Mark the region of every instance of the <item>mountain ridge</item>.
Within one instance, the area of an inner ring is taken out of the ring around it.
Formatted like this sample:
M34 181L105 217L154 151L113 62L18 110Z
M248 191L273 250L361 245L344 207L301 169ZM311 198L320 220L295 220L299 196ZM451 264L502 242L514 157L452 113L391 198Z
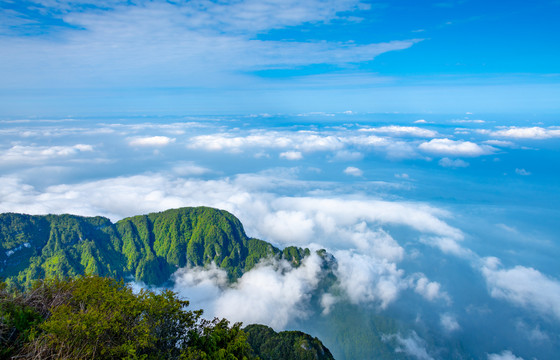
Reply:
M287 260L296 268L304 258L312 253L307 249L288 247L281 250L266 241L248 237L240 220L227 211L202 206L172 209L124 218L114 223L106 217L98 216L90 217L68 214L33 215L13 213L0 213L0 277L5 278L6 283L28 287L37 279L53 277L61 278L86 274L92 274L117 278L131 278L152 285L161 285L167 282L174 271L184 266L206 266L213 262L220 268L226 271L230 280L234 281L264 258L274 257Z

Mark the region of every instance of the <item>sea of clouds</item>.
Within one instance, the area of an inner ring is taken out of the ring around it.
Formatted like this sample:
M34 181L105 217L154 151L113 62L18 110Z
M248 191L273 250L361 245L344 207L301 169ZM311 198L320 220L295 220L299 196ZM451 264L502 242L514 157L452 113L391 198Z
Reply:
M518 334L533 334L531 344L512 349L507 341L484 351L490 359L518 359L512 350L530 353L533 345L556 350L559 340L554 331L560 325L560 275L476 251L469 246L473 236L459 227L457 206L428 200L411 200L405 197L411 188L423 187L406 168L433 166L440 171L459 171L489 157L498 158L513 148L529 147L520 141L554 141L559 135L557 127L492 127L479 122L468 128L399 125L347 124L320 128L309 124L271 128L245 125L239 122L191 119L171 122L91 122L72 120L64 122L3 121L0 136L3 140L0 158L0 211L37 214L70 213L90 216L103 215L117 221L123 217L185 206L210 206L229 211L241 220L248 235L263 239L279 247L292 245L326 250L336 258L336 285L326 289L319 286L325 275L321 258L314 253L294 269L286 261L265 261L229 285L226 274L217 267L180 269L172 276L173 289L209 314L247 323L264 323L278 330L297 325L297 321L333 311L339 303L350 303L376 312L397 311L404 301L412 301L433 312L433 322L424 314L424 324L444 334L460 337L464 327L472 329L456 282L478 281L476 289L490 314L502 305L511 310ZM396 349L421 359L438 358L437 354L428 352L417 332L385 334L387 340L400 344ZM473 274L463 277L459 272L434 273L432 260L461 264ZM530 172L520 166L509 174L530 179ZM371 175L376 166L392 173L387 177ZM392 164L407 162L395 171Z

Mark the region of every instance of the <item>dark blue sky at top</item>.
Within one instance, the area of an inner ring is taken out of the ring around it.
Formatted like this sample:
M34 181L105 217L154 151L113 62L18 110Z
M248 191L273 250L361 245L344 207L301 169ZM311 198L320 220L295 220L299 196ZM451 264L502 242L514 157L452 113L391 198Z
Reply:
M403 52L385 53L378 59L354 66L389 75L447 75L454 74L471 75L486 74L490 75L532 73L538 74L557 73L560 60L560 48L556 43L560 35L560 27L557 22L560 6L557 2L537 2L515 1L508 2L470 1L431 2L421 1L393 1L395 2L373 4L371 9L362 14L363 20L353 23L335 21L331 24L312 24L286 29L274 30L258 36L263 39L284 40L309 40L322 41L326 36L329 40L344 42L351 41L362 44L390 41L396 39L418 38L426 40Z

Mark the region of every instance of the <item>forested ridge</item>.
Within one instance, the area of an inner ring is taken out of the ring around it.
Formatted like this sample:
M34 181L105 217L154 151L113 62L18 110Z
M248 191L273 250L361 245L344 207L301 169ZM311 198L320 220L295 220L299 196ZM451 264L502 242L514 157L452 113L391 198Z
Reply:
M152 285L163 285L177 269L186 266L202 266L214 263L227 272L230 280L234 280L256 265L259 260L268 257L284 258L296 266L310 253L308 249L289 247L282 251L267 242L247 236L240 221L227 211L204 207L175 209L126 218L114 223L103 217L86 217L66 214L60 215L30 215L10 213L0 214L0 275L8 285L17 284L29 287L34 280L53 277L61 279L84 274L93 274L117 278L131 278Z
M111 278L92 275L61 280L53 279L35 281L33 287L23 292L8 288L5 283L0 283L0 359L62 359L67 360L114 359L241 360L290 360L329 360L334 358L319 340L301 332L275 332L266 326L252 325L243 330L240 323L231 324L225 319L205 320L201 310L187 310L188 302L180 299L169 290L158 293L144 289L136 294L129 285Z
M281 250L264 241L248 237L238 219L226 211L205 207L175 209L126 218L114 223L103 217L87 217L72 215L30 215L10 213L0 214L0 307L0 359L20 358L25 359L258 359L266 360L285 359L333 359L330 351L316 338L301 332L277 332L263 325L249 325L244 332L241 323L232 324L226 319L205 320L201 310L187 310L188 303L169 290L158 293L145 289L136 294L122 279L141 281L150 285L164 285L178 268L214 264L226 271L230 280L234 281L264 258L286 259L296 268L311 251L290 246ZM325 257L325 252L320 250L319 255Z

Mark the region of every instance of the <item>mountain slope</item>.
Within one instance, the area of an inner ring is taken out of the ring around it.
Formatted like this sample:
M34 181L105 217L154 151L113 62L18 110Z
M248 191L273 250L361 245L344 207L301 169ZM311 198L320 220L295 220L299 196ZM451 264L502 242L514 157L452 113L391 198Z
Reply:
M320 340L300 331L285 331L277 333L270 327L263 325L257 325L253 324L246 327L242 330L247 334L247 340L255 353L261 360L289 360L293 359L304 360L334 360L334 358L329 350L324 346Z
M176 209L126 218L115 223L104 217L85 217L73 215L40 215L36 216L10 213L0 214L0 276L5 278L7 283L29 286L33 280L52 277L60 278L85 274L93 274L118 278L132 277L151 285L162 285L176 269L185 266L204 266L213 262L227 272L231 280L235 280L254 266L261 259L273 256L289 260L294 266L298 266L302 259L310 253L308 249L290 247L281 251L267 242L247 237L240 221L229 212L206 207Z

